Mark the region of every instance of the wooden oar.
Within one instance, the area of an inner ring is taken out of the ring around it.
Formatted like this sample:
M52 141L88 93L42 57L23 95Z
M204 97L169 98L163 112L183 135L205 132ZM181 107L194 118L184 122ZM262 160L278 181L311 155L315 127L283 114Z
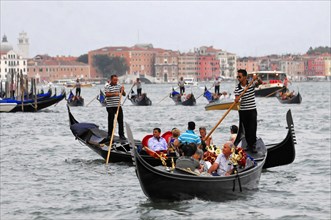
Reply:
M168 97L170 95L167 94L162 100L157 103L157 104L161 103L164 99ZM179 88L179 86L174 89L172 90L175 90ZM170 92L170 94L171 94L171 93Z
M108 163L110 155L112 144L114 136L116 126L117 122L118 115L121 104L122 94L120 91L120 97L119 102L117 107L117 111L114 118L113 128L111 137L109 145L108 152L107 156L106 165L108 165Z
M97 96L91 100L86 106L87 107L91 102L92 104L92 100L93 101L99 96Z
M271 93L264 97L265 98L271 96L276 93L284 89L285 88L280 88L282 89L279 89Z
M224 119L230 111L231 111L235 104L236 104L238 103L234 102L233 103L229 108L227 111L219 121L209 133L205 138L206 139L208 139L215 130ZM238 99L240 99L248 89L253 83L256 80L252 80L249 84L240 95Z
M200 98L201 96L205 94L206 89L201 95L196 98L196 100ZM212 86L208 89L207 90L209 90L214 86ZM206 87L205 86L205 88L206 88Z
M124 100L122 104L123 106L125 102L126 101L128 96L133 88L135 84L134 82L130 89L128 94Z

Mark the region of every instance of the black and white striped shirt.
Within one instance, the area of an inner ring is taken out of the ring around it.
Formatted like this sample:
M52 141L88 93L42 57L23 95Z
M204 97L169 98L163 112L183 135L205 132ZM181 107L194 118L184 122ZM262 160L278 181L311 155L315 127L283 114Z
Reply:
M120 100L120 96L115 96L107 97L107 95L105 99L106 101L106 107L118 107L118 104ZM107 92L112 93L116 93L116 92L120 93L121 85L118 84L116 85L107 84L105 87L105 95Z
M256 109L255 96L255 84L253 83L247 90L243 96L241 98L240 110L242 111L247 110L251 110ZM244 90L247 87L242 87L239 83L235 89L234 94L235 92L235 96L240 96L240 95ZM248 86L248 82L247 85L245 86Z

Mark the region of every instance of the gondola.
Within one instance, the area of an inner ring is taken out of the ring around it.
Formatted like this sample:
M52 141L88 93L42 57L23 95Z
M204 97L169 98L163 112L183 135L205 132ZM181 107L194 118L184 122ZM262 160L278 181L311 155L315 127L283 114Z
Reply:
M13 109L14 109L17 104L18 103L1 103L0 101L0 112L9 112ZM0 100L1 102L1 98Z
M105 95L101 89L100 88L100 93L97 97L97 99L100 103L102 106L106 106L106 104Z
M262 141L261 144L260 149L265 149L263 154L260 154L259 158L255 160L255 163L252 163L243 169L237 169L238 173L226 177L201 175L191 172L176 169L174 165L172 167L162 166L153 166L143 159L137 152L137 148L133 146L134 162L137 176L139 180L141 188L146 196L153 201L168 200L166 201L184 200L198 198L206 200L219 201L227 200L235 197L243 191L247 191L257 189L263 166L266 160L267 152ZM126 125L128 137L132 136L129 131L130 127Z
M46 100L46 99L50 98L52 94L52 90L51 89L46 93L37 94L36 100L35 99L33 96L28 96L30 97L29 99L27 95L26 98L22 101L23 100L18 100L10 98L2 98L4 99L0 100L0 103L9 103L24 104L33 103L37 100L38 101Z
M207 100L209 103L213 103L218 101L220 97L220 96L215 93L211 93L207 88L205 85L205 90L203 95Z
M276 164L283 165L290 163L294 160L294 142L292 134L294 133L293 123L290 111L287 114L289 130L287 137L279 144L267 149L262 140L257 142L258 154L249 154L254 158L255 162L241 169L237 169L238 172L229 176L213 176L201 175L191 172L176 169L173 164L173 167L161 166L153 166L143 159L137 152L137 148L132 145L134 157L133 158L136 170L136 173L143 191L146 196L153 201L160 201L164 200L168 201L183 200L197 198L214 201L222 201L235 199L243 195L247 192L254 192L258 187L262 169L276 166ZM129 125L126 125L128 137L132 137L131 131ZM286 154L290 154L289 158Z
M283 104L300 104L302 102L302 98L300 93L298 92L297 94L290 98L284 99L283 100L279 94L277 96L278 101Z
M193 94L193 93L186 95L184 94L182 95L173 89L172 94L171 92L169 97L175 102L176 106L177 105L192 106L196 104L196 100Z
M99 129L99 126L92 123L80 123L75 119L70 110L69 104L67 106L69 117L69 123L70 129L77 140L85 145L98 154L106 160L107 158L108 150L110 139L107 132L103 130ZM114 163L119 162L123 162L129 165L133 165L132 162L132 157L128 140L121 140L118 136L114 135L109 161ZM146 154L142 155L142 157L151 164L156 165L160 165L161 161ZM141 149L142 142L138 140L134 140L134 144ZM168 164L170 164L170 159L167 160Z
M233 104L233 100L231 101L228 99L223 99L225 100L220 100L217 102L210 103L205 106L205 110L209 111L210 110L228 110L231 106ZM238 110L240 105L240 103L235 104L232 108L232 110Z
M91 123L80 123L75 119L70 110L68 105L69 123L70 129L77 140L85 145L91 149L99 155L105 160L107 159L109 140L108 134L106 131L99 129L98 125ZM295 157L295 150L294 146L295 142L295 138L294 127L291 113L292 112L288 111L287 116L287 122L289 130L288 130L286 138L282 142L278 144L272 144L266 145L268 153L266 163L263 168L269 168L288 164L292 163ZM115 134L109 161L110 162L125 162L132 166L131 154L129 144L127 140L120 140ZM161 161L148 155L142 155L142 158L150 164L153 165L161 165ZM140 150L142 147L142 141L138 140L135 140L135 144ZM167 165L170 166L171 164L171 157L166 160ZM84 133L75 131L81 127L83 127ZM93 128L89 128L89 124L93 124Z
M18 104L9 112L21 112L19 111L28 112L35 112L43 109L53 105L59 102L64 99L66 95L65 91L61 91L63 92L59 95L56 95L56 94L51 97L47 98L49 99L38 100L37 102L29 103L24 103L22 109L22 104Z
M140 106L148 106L152 105L152 101L148 98L146 93L142 93L139 97L137 94L136 95L132 89L130 94L128 94L128 98L131 102L133 105Z
M67 100L68 105L73 106L84 106L84 98L81 96L75 96L72 92L72 90L70 90L70 93Z

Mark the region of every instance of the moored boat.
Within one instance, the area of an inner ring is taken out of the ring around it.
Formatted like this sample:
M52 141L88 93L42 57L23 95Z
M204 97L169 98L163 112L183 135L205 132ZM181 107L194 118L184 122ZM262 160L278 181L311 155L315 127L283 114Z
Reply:
M19 111L28 112L35 112L51 106L59 102L65 98L66 94L64 90L63 90L61 94L59 95L54 94L54 95L46 99L38 100L37 102L33 102L17 104L10 112L21 112ZM23 104L23 108L22 106Z
M16 107L17 103L0 103L0 112L9 112Z

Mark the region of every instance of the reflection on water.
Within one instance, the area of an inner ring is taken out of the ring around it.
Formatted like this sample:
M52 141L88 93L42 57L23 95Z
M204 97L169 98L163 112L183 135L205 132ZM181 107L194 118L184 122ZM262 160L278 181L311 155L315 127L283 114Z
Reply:
M276 98L257 98L258 114L258 134L266 144L280 142L287 134L285 117L288 109L292 110L295 132L297 137L296 158L293 164L263 171L258 190L244 193L233 201L213 202L196 199L186 201L153 203L145 196L140 186L133 167L125 164L105 164L102 158L87 147L79 143L71 134L65 101L37 113L21 113L1 114L1 189L1 219L148 219L171 218L190 219L194 218L223 219L243 218L250 219L274 219L278 218L293 219L326 219L330 217L330 83L326 82L316 83L296 83L292 84L294 91L300 89L303 99L301 105L281 105ZM207 103L204 97L198 98L196 106L176 106L170 98L159 101L171 92L171 85L143 85L143 90L153 102L153 106L133 106L128 99L123 108L125 121L130 124L135 139L141 139L155 127L161 127L162 133L175 127L185 132L188 121L196 121L197 127L204 126L210 131L226 111L205 111L204 107ZM107 114L105 109L95 100L87 107L74 107L70 109L79 122L92 122L107 130ZM230 125L238 123L238 113L232 110L212 135L215 144L219 146L230 137ZM82 88L82 95L88 104L98 93L101 86L90 88ZM205 84L197 86L186 89L192 91L197 97L202 94ZM222 83L221 91L233 92L234 83ZM127 90L132 85L126 85Z

